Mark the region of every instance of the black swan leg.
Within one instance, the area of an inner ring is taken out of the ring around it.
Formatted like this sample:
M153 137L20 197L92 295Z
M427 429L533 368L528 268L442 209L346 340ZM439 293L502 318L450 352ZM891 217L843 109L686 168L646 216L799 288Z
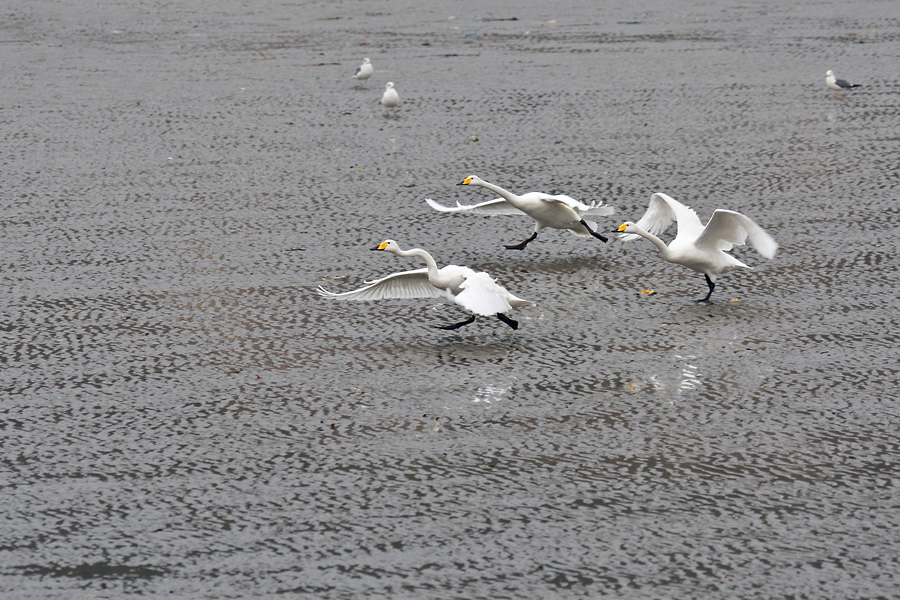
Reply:
M529 238L518 244L514 245L505 245L504 247L507 249L524 250L528 243L534 240L537 236L537 232L534 232Z
M469 318L461 322L450 325L444 326L436 326L440 329L447 330L454 330L462 327L472 323L476 320L474 315Z
M512 319L501 313L497 313L496 316L514 330L518 329L519 324L517 320Z

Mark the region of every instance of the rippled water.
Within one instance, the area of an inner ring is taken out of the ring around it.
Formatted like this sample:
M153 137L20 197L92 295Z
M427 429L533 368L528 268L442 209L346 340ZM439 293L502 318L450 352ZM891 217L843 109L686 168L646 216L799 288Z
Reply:
M0 587L9 598L148 597L683 598L889 598L900 594L898 486L898 244L900 23L890 2L623 5L348 2L158 4L19 1L4 9L0 29L2 167L0 477ZM709 306L690 303L707 292L702 276L662 261L648 242L602 244L548 229L522 253L501 248L530 234L528 220L437 214L423 202L487 201L488 191L454 186L472 173L518 192L540 190L605 201L618 209L604 229L641 215L652 192L663 191L709 216L718 206L743 211L768 229L782 246L772 262L745 246L734 253L756 270L723 275ZM367 250L386 237L431 250L437 260L481 268L536 306L516 311L518 332L490 318L451 333L432 328L461 319L459 308L428 302L334 303L315 295L318 284L340 292L417 262ZM394 81L403 101L396 119L384 119L377 101L387 80ZM826 69L864 86L837 99L823 84ZM377 71L364 87L349 77L365 55Z

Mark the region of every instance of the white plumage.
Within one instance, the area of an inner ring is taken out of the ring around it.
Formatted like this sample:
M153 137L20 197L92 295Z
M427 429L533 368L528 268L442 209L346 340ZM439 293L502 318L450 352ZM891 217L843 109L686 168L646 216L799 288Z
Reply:
M388 82L380 102L385 108L385 115L389 116L391 110L397 107L400 103L400 99L393 82Z
M836 78L831 70L826 71L826 85L831 89L836 91L836 98L839 97L840 91L844 89L849 89L861 86L858 84L852 84L845 80Z
M402 257L415 256L422 258L427 263L425 268L395 273L371 282L359 289L341 293L331 292L319 285L318 294L330 298L364 301L388 299L443 298L450 300L473 314L470 319L441 329L455 329L474 321L475 315L486 316L495 316L514 329L518 328L518 322L504 315L515 307L533 304L515 296L498 284L486 272L477 272L466 266L449 265L439 268L431 255L423 249L402 250L394 240L386 240L373 250L387 251Z
M371 60L367 57L363 59L362 64L357 68L353 78L358 79L356 80L364 81L371 77L374 72L374 68L370 61Z
M579 236L592 236L605 242L606 238L597 232L597 223L583 219L585 215L606 216L614 213L613 207L601 206L602 202L598 201L588 205L580 202L566 195L551 195L538 192L532 192L518 196L496 185L486 182L475 176L468 176L460 185L476 185L491 190L503 197L474 205L463 205L458 202L456 207L446 207L429 198L425 201L434 209L441 212L483 215L528 215L535 221L535 229L531 237L516 245L506 245L506 249L524 249L529 242L533 241L543 228L566 229Z
M694 210L662 193L654 193L647 210L637 223L625 222L618 229L624 242L643 237L650 240L658 249L664 260L684 266L704 274L710 291L700 302L708 301L714 289L717 275L734 269L751 268L726 252L736 245L743 245L748 238L757 251L767 259L773 258L779 245L768 233L747 216L730 210L717 209L705 227ZM677 221L677 233L675 238L668 246L656 236L667 229L673 221Z

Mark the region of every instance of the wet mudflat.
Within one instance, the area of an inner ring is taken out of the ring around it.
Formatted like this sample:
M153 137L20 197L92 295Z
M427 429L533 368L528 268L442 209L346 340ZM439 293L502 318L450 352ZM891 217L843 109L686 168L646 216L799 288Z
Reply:
M685 598L889 598L900 594L900 498L898 377L900 126L900 22L891 3L668 3L599 7L579 3L195 2L187 6L143 2L110 4L14 1L0 19L2 186L0 190L0 441L0 586L10 598L148 597ZM537 190L605 201L618 209L604 229L641 216L652 192L663 191L708 217L720 206L744 212L768 230L782 246L770 262L746 246L733 253L756 269L722 276L710 305L690 303L707 292L702 276L662 261L648 241L606 244L547 229L522 253L502 249L530 235L529 220L437 214L424 203L490 200L488 191L454 185L471 173L520 193ZM463 318L459 308L430 301L328 302L314 294L318 284L342 292L375 277L421 264L368 249L387 238L428 249L437 260L484 269L535 306L517 310L518 332L489 319L450 333L433 328ZM389 80L403 99L396 118L385 119L377 100ZM838 98L823 85L826 69L864 86ZM372 59L376 74L363 85L350 77L364 55Z

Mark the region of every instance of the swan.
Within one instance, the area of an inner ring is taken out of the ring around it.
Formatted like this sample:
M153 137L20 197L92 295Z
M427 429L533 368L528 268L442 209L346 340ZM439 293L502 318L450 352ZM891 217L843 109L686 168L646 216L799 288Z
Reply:
M708 302L713 291L719 274L736 269L752 269L726 252L736 245L743 245L748 237L758 252L768 260L774 257L778 245L770 235L747 216L730 210L717 209L704 227L694 210L682 204L663 193L654 193L651 198L648 209L637 223L625 222L617 229L623 241L631 241L640 236L650 240L658 249L663 259L704 274L709 290L708 295L696 302ZM677 221L677 233L675 238L668 246L655 235L670 227L673 220Z
M841 90L859 87L861 86L858 84L851 84L847 81L842 79L836 79L832 71L828 70L826 73L826 85L831 89L836 91L836 98L839 98L839 94Z
M380 102L385 108L385 116L389 116L391 110L397 107L400 103L400 99L393 82L387 82L385 90Z
M518 196L496 185L487 182L474 175L467 178L457 185L473 185L480 186L499 194L501 198L473 205L462 205L458 203L456 207L446 207L427 197L426 202L434 209L440 212L458 212L480 215L529 215L535 222L534 232L529 238L518 244L512 245L504 245L506 249L522 250L534 239L543 228L567 229L580 236L590 235L606 243L608 239L597 232L597 223L584 220L584 215L611 215L615 210L611 207L601 207L602 202L595 202L589 205L584 204L566 195L551 195L538 192L531 192Z
M358 80L363 81L367 80L374 72L374 68L370 61L371 60L367 57L363 59L363 60L361 65L357 68L355 73L352 77Z
M514 330L518 328L518 321L504 315L513 308L534 304L529 301L518 298L496 283L490 275L484 272L477 272L465 266L449 265L439 268L431 255L425 250L418 248L403 251L394 240L386 240L371 250L388 252L403 257L417 256L425 261L426 268L400 272L369 282L363 287L356 290L340 293L331 292L319 285L317 293L328 298L364 301L397 298L401 299L422 298L444 298L449 299L473 314L468 320L438 328L447 330L453 330L474 322L476 316L495 316Z

